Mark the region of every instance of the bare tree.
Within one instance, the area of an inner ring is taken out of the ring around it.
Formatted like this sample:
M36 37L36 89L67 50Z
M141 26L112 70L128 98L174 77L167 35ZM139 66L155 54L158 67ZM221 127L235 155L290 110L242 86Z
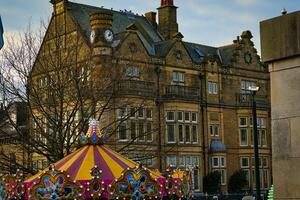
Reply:
M40 157L52 163L62 158L78 146L78 138L81 133L87 130L88 123L91 118L95 118L99 120L103 130L107 135L109 143L115 145L115 141L119 136L114 133L131 132L132 126L123 126L132 116L140 111L145 105L145 99L141 97L138 101L131 98L124 98L122 91L130 87L131 80L124 81L124 68L114 67L119 64L117 60L100 69L93 65L90 47L86 44L77 27L67 27L66 23L56 23L56 18L50 22L48 30L43 22L37 31L33 31L30 24L26 30L18 35L19 40L15 40L14 36L7 38L7 47L3 49L0 68L1 78L1 93L7 119L14 130L15 141L28 155L25 162L16 161L15 165L26 172L34 173L35 171L30 160ZM29 114L29 119L27 124L21 128L10 115L8 108L15 102L24 102ZM128 151L128 147L134 144L138 139L148 137L155 129L152 125L151 130L140 130L128 137L128 142L120 146L119 151ZM0 151L1 156L9 161L9 155L6 155L6 151ZM3 162L2 165L9 166L10 162ZM145 150L148 146L142 145Z

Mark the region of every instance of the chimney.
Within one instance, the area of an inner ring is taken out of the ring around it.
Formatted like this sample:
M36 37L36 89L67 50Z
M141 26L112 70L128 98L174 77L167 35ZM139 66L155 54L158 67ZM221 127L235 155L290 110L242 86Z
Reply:
M54 14L60 14L64 12L65 12L65 4L69 1L67 0L50 0L50 4L51 3L53 4Z
M158 31L163 35L166 40L172 39L172 36L177 33L178 33L177 12L177 8L174 4L173 0L161 0L161 5L158 9L158 16L159 20L158 27Z
M156 12L147 12L146 14L145 12L145 16L147 20L151 23L153 27L157 28L156 16Z

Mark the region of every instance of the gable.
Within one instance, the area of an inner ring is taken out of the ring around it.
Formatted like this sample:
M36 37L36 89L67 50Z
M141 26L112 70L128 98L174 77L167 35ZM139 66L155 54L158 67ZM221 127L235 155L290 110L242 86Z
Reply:
M120 46L116 49L115 56L121 58L129 60L141 61L145 62L149 61L150 58L149 53L145 44L141 39L141 38L138 33L133 31L129 31L126 35L121 42Z
M166 63L167 65L183 67L191 67L193 66L193 62L187 50L183 44L182 41L176 41L171 48L166 56Z

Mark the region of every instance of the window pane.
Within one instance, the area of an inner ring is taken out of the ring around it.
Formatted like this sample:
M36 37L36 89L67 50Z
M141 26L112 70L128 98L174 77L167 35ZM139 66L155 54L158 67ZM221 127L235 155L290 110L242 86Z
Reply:
M167 156L167 165L172 166L176 166L176 156Z
M192 127L192 142L194 143L198 142L197 131L197 127L198 126L194 125Z
M199 169L195 169L193 170L194 172L193 176L194 184L194 190L196 190L200 189L199 186Z
M178 81L177 74L177 72L173 72L172 77L173 81Z
M261 142L262 146L266 146L267 145L266 138L266 130L261 130Z
M121 123L119 127L119 139L122 140L126 140L127 139L126 128L126 123Z
M167 129L168 136L168 142L175 142L174 126L173 124L171 125L169 125L171 124L167 125L167 126L168 131Z
M247 129L240 129L240 145L244 146L248 145L248 140Z
M150 109L146 109L146 115L147 119L152 119L152 110Z
M185 165L185 157L181 156L180 158L179 156L179 166L184 167Z
M226 165L225 157L220 157L220 165L221 167L225 167Z
M185 136L186 142L190 142L191 141L190 136L190 127L191 126L187 125L185 127Z
M178 112L178 121L183 121L183 112Z
M179 141L180 142L184 142L183 129L183 125L181 124L179 124L178 127Z
M130 126L131 131L130 138L132 140L136 140L136 122L132 120L131 123L131 128Z
M190 112L185 112L185 122L189 122L190 120Z
M219 127L220 126L216 125L214 127L214 136L219 136Z
M147 141L152 141L152 123L151 122L147 122Z
M174 121L174 112L170 111L168 112L167 113L167 121Z
M239 119L240 123L240 126L247 126L247 118L245 117L240 117L240 121Z
M197 113L193 112L192 113L192 122L197 122Z
M183 82L184 82L184 73L178 72L178 81Z
M212 166L215 167L219 167L219 157L213 157L212 160Z
M241 157L241 167L244 168L248 168L249 166L249 158L247 157Z
M144 126L143 122L139 122L139 127L138 125L139 131L139 140L141 141L145 141L145 139Z
M139 118L144 118L144 110L145 109L141 108L138 110L138 114Z

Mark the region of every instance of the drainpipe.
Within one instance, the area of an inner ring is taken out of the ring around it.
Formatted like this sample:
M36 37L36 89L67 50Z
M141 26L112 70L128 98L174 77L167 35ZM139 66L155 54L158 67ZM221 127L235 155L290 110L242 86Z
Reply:
M203 167L204 165L203 172L205 176L207 173L207 167L206 150L206 142L205 128L204 111L204 107L206 103L205 104L204 99L203 92L205 91L205 87L203 91L203 85L205 85L206 79L205 72L201 72L199 75L200 83L200 106L201 118L201 122L202 140L202 145L203 163Z
M160 76L161 70L159 66L158 65L155 69L155 71L157 75L157 85L156 98L156 102L158 117L158 143L157 154L159 169L161 173L162 171L162 155L162 150L161 129L161 108L160 103L161 105L160 98Z

